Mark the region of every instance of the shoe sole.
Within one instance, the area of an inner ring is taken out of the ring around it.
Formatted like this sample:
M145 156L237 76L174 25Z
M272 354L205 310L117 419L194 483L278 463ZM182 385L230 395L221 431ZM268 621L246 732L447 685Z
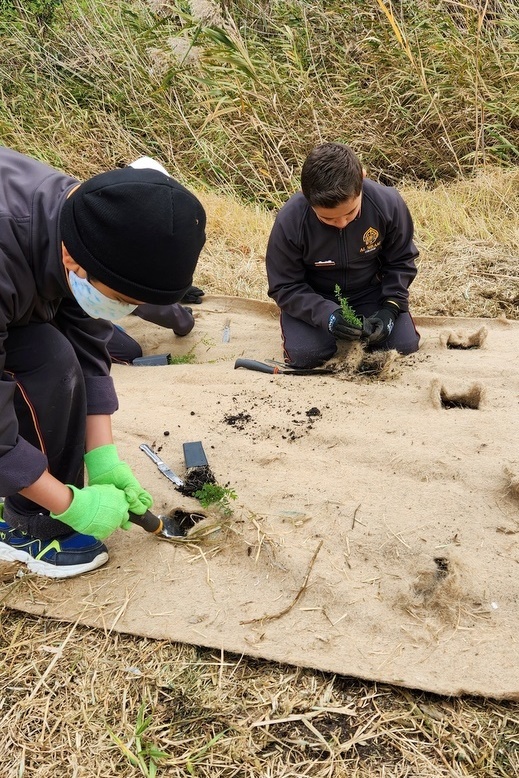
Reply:
M26 552L15 548L0 541L0 560L10 562L21 562L25 564L30 572L40 576L56 579L62 579L77 576L98 568L105 564L109 558L108 553L104 551L99 554L90 562L78 565L68 566L60 566L36 559Z

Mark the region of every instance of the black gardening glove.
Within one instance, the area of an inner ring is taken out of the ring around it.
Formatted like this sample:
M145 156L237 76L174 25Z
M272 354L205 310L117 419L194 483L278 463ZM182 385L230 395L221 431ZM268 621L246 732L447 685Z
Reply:
M350 324L342 315L341 309L337 308L330 316L328 326L329 331L336 339L353 340L359 340L363 331L361 327Z
M183 303L197 304L201 304L202 298L205 294L203 290L195 286L190 286L187 290L180 302Z
M396 320L400 312L398 306L394 303L390 301L386 301L383 305L381 309L376 312L366 319L366 323L372 327L372 331L368 339L368 343L378 343L387 339L392 331Z

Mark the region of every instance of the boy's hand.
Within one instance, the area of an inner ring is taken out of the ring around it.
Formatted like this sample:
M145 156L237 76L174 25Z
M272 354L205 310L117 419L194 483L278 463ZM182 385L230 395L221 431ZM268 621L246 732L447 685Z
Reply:
M105 539L118 528L128 529L132 526L129 521L128 502L124 492L112 485L89 486L81 489L68 484L74 495L71 504L67 510L60 514L51 513L52 518L57 519L66 524L79 533L92 536L99 540Z
M103 485L112 484L125 493L129 510L138 515L142 515L151 507L153 500L151 496L140 484L127 464L119 459L115 444L109 444L96 448L85 454L84 459L86 465L89 485Z
M202 297L206 294L203 290L195 286L190 286L187 290L180 302L183 303L198 304L202 304Z
M395 304L387 303L379 310L365 320L372 326L373 330L369 337L368 342L373 343L381 342L387 339L393 330L394 324L399 314L399 309Z
M335 338L349 340L356 340L360 339L362 332L362 328L353 325L347 322L342 315L340 307L330 315L328 326L329 331Z

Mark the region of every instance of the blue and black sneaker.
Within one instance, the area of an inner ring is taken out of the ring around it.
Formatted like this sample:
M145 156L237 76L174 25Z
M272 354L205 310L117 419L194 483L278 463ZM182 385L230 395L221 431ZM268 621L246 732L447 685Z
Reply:
M38 575L59 579L76 576L95 569L103 565L108 559L108 553L105 545L93 537L76 533L53 539L42 540L10 527L6 522L0 520L0 560L7 561L18 561L26 564L29 570Z

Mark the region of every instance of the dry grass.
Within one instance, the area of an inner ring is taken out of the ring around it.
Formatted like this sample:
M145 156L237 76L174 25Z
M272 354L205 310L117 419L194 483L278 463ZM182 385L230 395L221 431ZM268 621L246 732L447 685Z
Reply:
M379 382L395 380L401 373L401 357L396 350L382 351L384 350L368 351L363 343L357 342L350 343L346 342L339 342L336 354L325 363L325 367L333 370L337 378L348 381L364 383L374 381Z
M415 312L424 315L441 315L485 317L505 314L509 318L517 318L519 307L519 168L505 173L499 170L489 170L472 180L465 180L452 184L441 184L433 190L421 190L416 187L403 187L402 191L414 217L417 242L421 251L418 277L412 288L412 294Z
M236 200L210 193L199 193L208 214L207 232L208 240L197 271L195 282L211 293L267 300L266 278L264 268L265 247L272 224L273 217L265 210L242 204Z
M67 776L106 778L116 776L154 775L152 764L157 763L157 776L250 777L381 778L451 776L514 776L519 769L519 705L473 699L455 700L289 667L198 648L97 631L6 611L3 615L1 633L4 659L0 666L2 686L0 758L3 778Z
M127 162L128 154L151 153L161 158L172 172L188 174L191 181L237 194L245 200L276 206L295 188L301 162L311 146L324 140L351 142L375 177L394 184L406 177L430 183L470 175L487 165L514 166L519 152L517 53L519 10L516 0L505 0L396 3L385 0L266 2L262 0L225 0L219 3L160 0L4 0L0 5L0 103L0 137L5 144L36 155L83 177L107 166ZM198 11L215 5L220 13Z
M0 759L2 778L105 778L143 776L222 778L433 778L437 776L509 777L519 775L519 704L467 698L453 699L197 648L59 623L3 609L0 631L1 730ZM428 190L406 188L405 194L415 216L421 251L420 272L413 289L414 311L423 314L440 312L468 316L517 315L519 236L517 231L518 173L496 171L473 180ZM196 280L210 292L266 299L263 254L272 216L232 200L201 193L209 212L208 242ZM12 584L12 574L0 575L4 589ZM510 471L511 489L516 489L517 471Z
M401 189L414 217L417 243L420 250L419 273L411 289L412 310L417 315L440 315L476 317L493 317L504 315L515 320L519 314L519 169L509 171L491 170L481 173L473 180L441 185L433 189L408 185ZM264 265L265 248L273 218L270 212L211 194L200 193L208 213L208 242L197 273L197 283L213 293L234 295L268 300Z

